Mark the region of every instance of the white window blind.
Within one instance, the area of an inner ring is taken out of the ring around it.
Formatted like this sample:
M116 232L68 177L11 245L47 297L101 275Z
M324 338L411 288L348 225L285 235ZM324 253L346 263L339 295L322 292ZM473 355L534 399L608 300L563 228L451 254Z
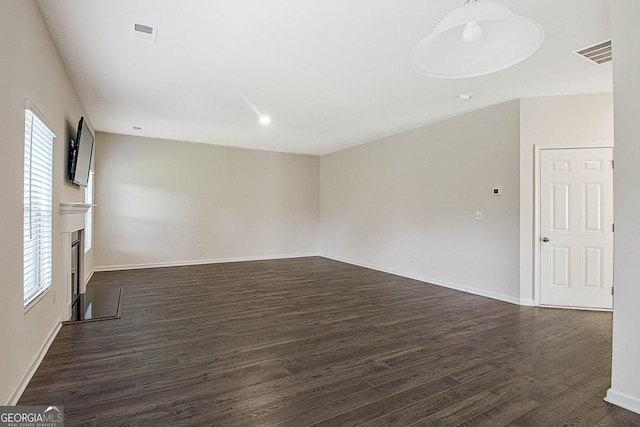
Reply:
M87 253L92 247L92 237L93 215L93 207L90 207L87 211L85 215L84 246L84 252ZM85 189L85 203L89 204L93 204L94 178L94 173L91 169L89 172L88 186Z
M52 194L53 140L55 136L49 128L31 109L25 109L25 140L24 163L24 241L23 252L24 274L24 303L25 307L52 284Z

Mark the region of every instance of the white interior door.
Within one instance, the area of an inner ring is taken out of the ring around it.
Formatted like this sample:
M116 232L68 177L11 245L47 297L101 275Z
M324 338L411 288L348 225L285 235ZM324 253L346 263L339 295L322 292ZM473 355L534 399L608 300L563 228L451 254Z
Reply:
M613 263L613 148L588 148L577 149L541 150L540 179L540 303L544 305L606 309L612 309Z

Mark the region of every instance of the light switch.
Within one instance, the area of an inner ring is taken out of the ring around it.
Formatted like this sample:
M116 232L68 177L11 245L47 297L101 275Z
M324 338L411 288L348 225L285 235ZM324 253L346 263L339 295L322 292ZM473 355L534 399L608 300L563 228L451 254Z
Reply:
M479 221L483 219L483 212L481 211L476 211L474 214L474 220Z
M501 196L502 194L502 187L494 187L492 190L492 195L495 196Z

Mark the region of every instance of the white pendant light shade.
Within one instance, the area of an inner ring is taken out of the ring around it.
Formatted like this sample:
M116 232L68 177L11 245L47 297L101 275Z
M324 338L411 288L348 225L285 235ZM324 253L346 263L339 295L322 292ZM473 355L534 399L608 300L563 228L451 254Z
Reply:
M515 15L505 7L492 1L472 0L449 13L442 19L433 32L417 44L413 51L413 61L419 72L432 77L453 79L479 76L499 71L519 63L533 54L541 45L544 39L544 31L539 24L528 18Z

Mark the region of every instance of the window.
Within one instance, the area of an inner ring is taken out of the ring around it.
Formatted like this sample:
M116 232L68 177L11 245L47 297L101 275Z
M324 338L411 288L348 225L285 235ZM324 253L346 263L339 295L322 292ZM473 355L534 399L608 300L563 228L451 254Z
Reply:
M55 136L50 129L37 114L35 107L27 101L25 108L24 194L23 264L24 268L24 303L25 307L52 284L52 233L53 141Z
M92 237L93 215L93 207L91 207L87 210L85 219L84 252L87 253L92 247ZM85 203L89 204L93 204L94 178L94 173L91 169L89 172L88 184L85 190Z

